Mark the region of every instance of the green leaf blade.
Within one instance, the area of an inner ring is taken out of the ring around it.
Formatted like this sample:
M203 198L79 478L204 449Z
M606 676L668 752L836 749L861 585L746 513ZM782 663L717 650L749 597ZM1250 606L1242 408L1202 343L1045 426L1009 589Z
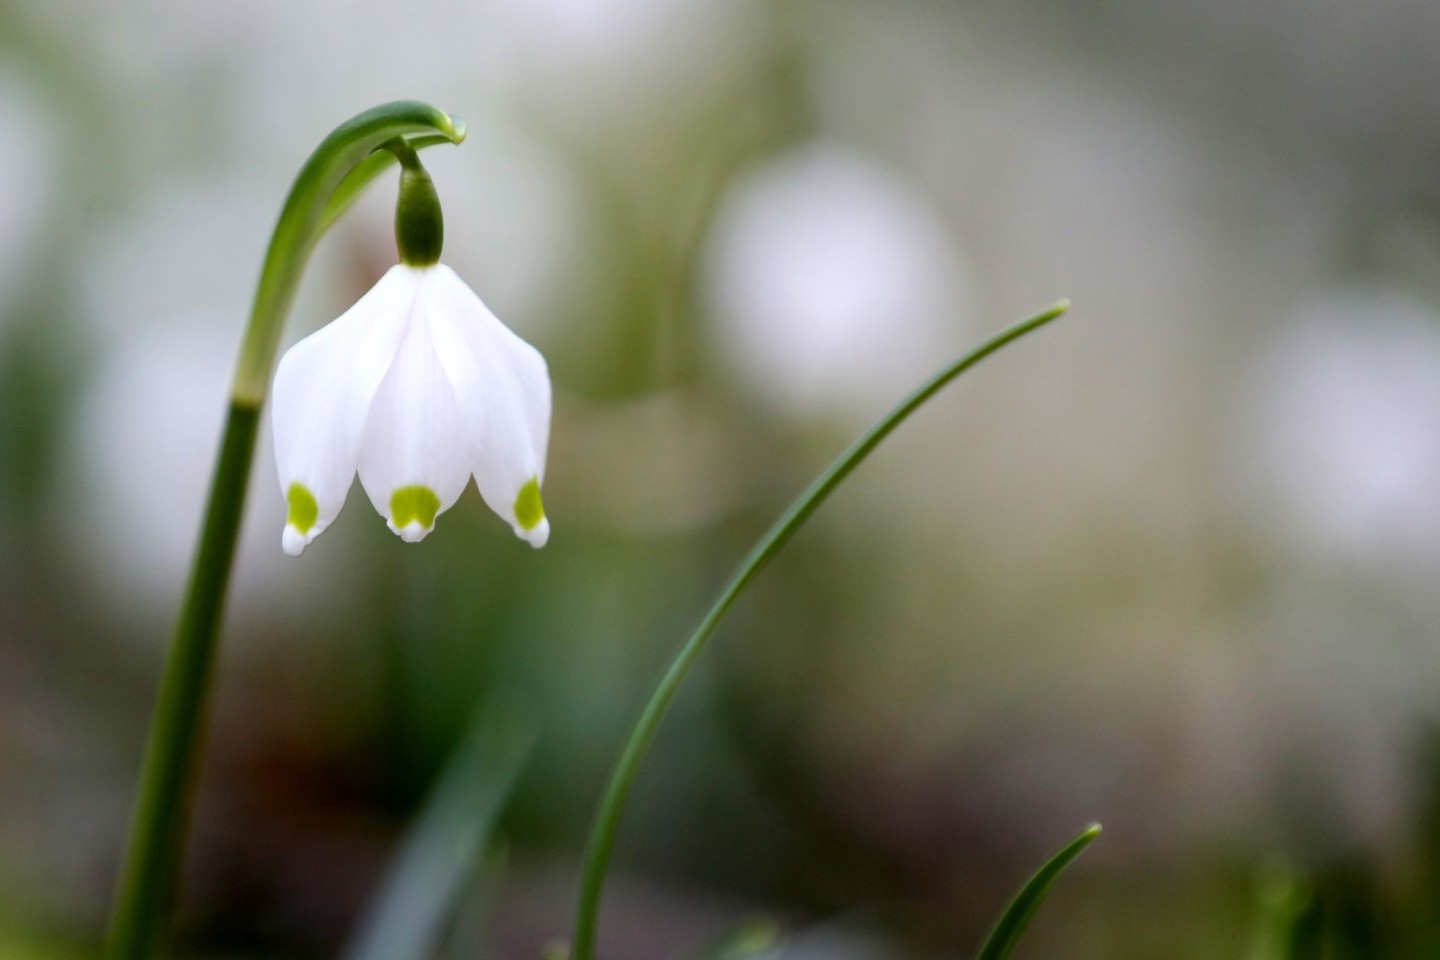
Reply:
M1051 888L1064 870L1098 837L1102 829L1099 823L1093 823L1049 859L1026 883L1004 912L975 960L1009 960L1034 916L1047 897Z
M1069 310L1069 300L1061 300L1037 315L1006 328L940 370L871 427L801 493L744 558L721 593L670 663L631 731L614 766L591 828L575 919L573 943L573 960L595 960L600 900L623 809L641 763L678 690L725 615L759 573L842 483L889 435L952 381L1001 349L1056 320Z

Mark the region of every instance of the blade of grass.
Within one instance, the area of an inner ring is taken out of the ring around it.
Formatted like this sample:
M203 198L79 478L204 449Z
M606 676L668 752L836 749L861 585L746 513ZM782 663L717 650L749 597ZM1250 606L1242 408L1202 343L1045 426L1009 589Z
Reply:
M466 735L449 759L437 783L404 838L398 854L373 904L345 953L346 960L423 960L431 955L459 902L465 882L472 876L534 739L532 729L509 709L493 708L477 712Z
M1101 832L1101 826L1097 823L1089 826L1078 836L1054 855L1028 881L1006 909L975 960L1009 960L1034 916L1047 897L1051 888L1060 875Z
M799 496L744 559L723 592L674 658L635 724L619 756L596 815L587 850L574 929L574 960L595 960L600 897L623 809L640 765L679 687L728 610L752 581L844 480L904 421L954 379L1009 344L1062 316L1070 306L1063 300L1038 315L1007 328L937 373L865 433Z

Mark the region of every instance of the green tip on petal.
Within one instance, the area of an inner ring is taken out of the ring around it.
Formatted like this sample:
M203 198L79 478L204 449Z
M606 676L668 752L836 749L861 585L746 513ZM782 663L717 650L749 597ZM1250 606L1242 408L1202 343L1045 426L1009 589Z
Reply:
M408 542L417 542L433 528L435 518L440 508L440 500L437 494L428 487L416 485L398 488L391 496L391 517L389 522L390 528Z
M312 492L300 482L293 482L286 491L286 498L288 506L286 524L282 533L282 547L285 553L292 556L299 556L311 540L320 533L322 528L318 524L318 504Z
M545 518L544 510L538 478L532 477L521 489L515 501L514 511L517 522L524 531L533 531Z
M318 504L313 494L302 484L295 482L290 485L286 496L288 507L287 524L303 535L309 532L318 519Z

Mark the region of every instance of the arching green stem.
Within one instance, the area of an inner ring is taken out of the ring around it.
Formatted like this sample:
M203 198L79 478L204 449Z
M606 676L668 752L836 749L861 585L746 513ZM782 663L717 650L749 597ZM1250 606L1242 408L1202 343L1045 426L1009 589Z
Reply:
M797 498L744 559L726 587L672 661L633 728L616 763L592 827L581 886L573 940L573 960L594 960L600 899L623 808L640 765L677 691L727 611L761 570L778 553L805 522L864 459L906 419L955 378L1010 343L1062 316L1070 306L1063 300L1042 313L1009 327L935 375L864 434Z
M371 182L397 162L397 155L393 150L377 148L351 170L331 194L321 218L318 230L322 234L349 209ZM433 146L450 143L451 139L444 135L423 135L404 138L404 142L411 148L417 151Z
M402 100L360 113L334 130L311 155L294 182L271 239L236 368L228 414L199 541L177 627L167 656L145 753L128 846L114 900L107 946L108 960L144 960L155 954L180 859L217 638L243 510L259 419L283 329L305 265L318 239L339 213L386 164L367 160L374 150L393 137L437 133L447 142L458 143L464 138L464 123L424 103Z
M325 139L302 168L287 199L269 247L235 375L234 398L259 406L266 392L284 322L295 295L304 264L320 236L331 197L353 171L375 150L394 137L436 130L453 143L460 143L466 134L463 122L421 102L401 101L370 109L346 121ZM384 167L374 169L377 175Z

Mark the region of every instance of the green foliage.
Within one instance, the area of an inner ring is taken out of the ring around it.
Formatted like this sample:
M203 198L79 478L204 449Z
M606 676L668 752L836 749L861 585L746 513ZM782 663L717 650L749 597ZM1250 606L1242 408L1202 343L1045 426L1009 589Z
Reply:
M1049 859L1027 882L1004 912L977 956L977 960L1009 960L1035 914L1048 896L1051 888L1060 875L1101 832L1100 824L1092 824Z
M799 496L752 548L703 619L678 651L637 720L619 756L597 812L587 852L575 923L574 956L578 960L594 960L601 892L618 830L620 818L639 768L679 688L728 611L757 576L850 474L897 428L952 381L999 350L1063 316L1070 306L1063 300L1043 312L1006 328L941 370L888 413L856 441Z

